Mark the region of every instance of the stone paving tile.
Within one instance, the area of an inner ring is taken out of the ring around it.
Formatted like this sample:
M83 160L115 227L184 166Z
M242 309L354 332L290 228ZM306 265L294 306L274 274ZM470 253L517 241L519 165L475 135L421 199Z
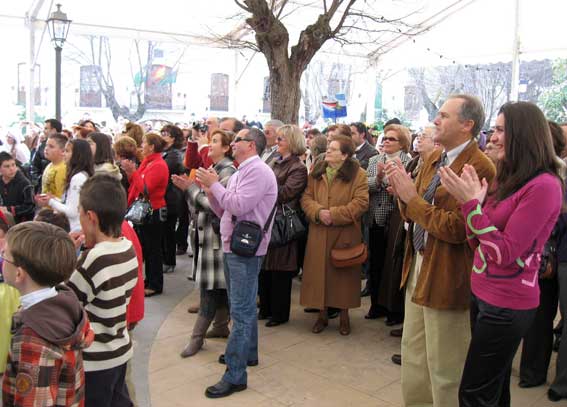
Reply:
M352 334L344 338L338 332L338 320L332 320L325 331L317 335L311 333L311 328L316 318L314 314L305 314L298 301L299 285L295 282L292 297L292 313L290 322L275 328L266 328L263 321L259 322L260 366L249 369L248 389L221 401L205 399L204 392L206 387L218 382L225 368L217 362L218 356L225 351L226 339L207 340L202 351L193 357L185 359L179 358L179 353L188 340L196 316L186 312L188 305L197 298L196 292L188 296L175 307L161 327L152 347L148 369L152 407L204 406L319 407L371 406L376 407L401 407L400 367L392 364L390 360L392 354L400 351L400 340L389 335L391 328L386 327L383 320L365 320L363 316L368 308L368 298L363 299L363 307L351 312ZM550 403L546 396L547 386L530 389L520 389L517 384L519 357L514 362L512 382L512 406L517 407L529 407L566 406L567 403ZM549 372L554 372L554 360Z

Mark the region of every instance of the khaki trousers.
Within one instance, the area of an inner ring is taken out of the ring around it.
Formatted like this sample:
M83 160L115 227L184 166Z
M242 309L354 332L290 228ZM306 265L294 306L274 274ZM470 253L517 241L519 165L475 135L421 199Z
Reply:
M453 407L458 406L458 391L471 337L469 310L437 310L415 304L411 301L423 260L422 255L416 254L407 283L405 301L405 316L401 348L402 354L401 383L404 406L409 407Z

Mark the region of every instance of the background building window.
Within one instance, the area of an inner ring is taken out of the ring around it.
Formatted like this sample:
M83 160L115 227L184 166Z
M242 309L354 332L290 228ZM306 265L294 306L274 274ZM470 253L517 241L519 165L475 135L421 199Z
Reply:
M100 66L95 65L80 66L80 73L79 106L82 107L98 108L102 107L102 93L97 79L97 75L100 74Z
M210 111L228 111L229 85L229 75L220 73L215 73L211 75Z
M18 83L17 104L25 106L26 105L26 101L28 82L28 78L29 72L25 72L28 68L26 63L18 63L18 73L17 77ZM35 76L34 81L34 105L41 105L41 69L39 64L36 64L34 72Z
M176 82L176 71L174 72L171 67L164 65L152 65L149 76L146 79L146 86L145 103L147 108L149 109L172 110L172 84Z

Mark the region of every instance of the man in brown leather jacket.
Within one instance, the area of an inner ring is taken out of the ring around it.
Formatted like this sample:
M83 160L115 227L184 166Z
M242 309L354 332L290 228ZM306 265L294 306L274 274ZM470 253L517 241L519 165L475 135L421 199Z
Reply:
M477 98L466 95L456 95L450 97L441 107L435 120L434 141L443 147L435 150L425 162L414 184L401 165L390 165L387 171L394 192L399 198L401 213L405 220L412 223L408 234L401 285L406 288L405 317L402 340L402 393L405 407L416 406L453 407L458 405L458 390L470 340L470 324L468 311L470 299L470 276L473 254L467 243L464 222L458 203L440 184L437 173L438 167L448 165L455 173L460 174L465 163L474 166L481 179L485 178L490 182L495 174L495 168L488 158L481 152L475 139L484 123L485 118L482 105Z

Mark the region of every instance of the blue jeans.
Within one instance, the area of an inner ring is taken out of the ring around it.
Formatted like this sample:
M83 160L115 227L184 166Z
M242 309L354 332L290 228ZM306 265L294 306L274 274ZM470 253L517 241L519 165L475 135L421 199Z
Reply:
M242 384L247 384L247 376L246 369L248 361L258 360L258 333L256 300L258 288L258 277L263 257L257 256L248 258L229 253L224 253L224 270L230 306L230 315L233 325L228 341L225 353L225 358L227 370L221 380L235 385Z

